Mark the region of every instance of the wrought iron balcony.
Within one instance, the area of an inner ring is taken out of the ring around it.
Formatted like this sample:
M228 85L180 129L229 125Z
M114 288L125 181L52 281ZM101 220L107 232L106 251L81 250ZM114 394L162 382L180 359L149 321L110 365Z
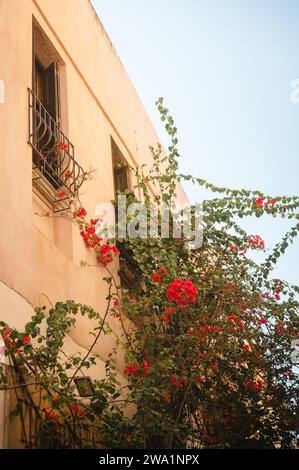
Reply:
M32 160L33 166L32 174L33 190L53 212L58 212L69 209L69 199L72 198L84 181L84 169L75 161L74 154L74 147L59 127L57 123L38 99L32 90L28 89L29 117L29 136L28 143L32 146L33 152Z

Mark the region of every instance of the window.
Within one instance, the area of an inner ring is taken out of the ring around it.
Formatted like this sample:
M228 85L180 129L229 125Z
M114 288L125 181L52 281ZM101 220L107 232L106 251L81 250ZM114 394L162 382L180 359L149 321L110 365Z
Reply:
M60 113L61 100L60 93L60 70L64 65L61 58L49 39L34 19L33 24L32 80L32 90L28 88L29 96L29 137L28 142L32 147L33 179L33 191L45 204L55 212L69 209L69 197L74 194L84 181L84 172L81 166L74 160L74 148L71 142L61 130Z
M131 250L127 248L125 242L121 242L117 241L116 245L120 251L119 263L120 267L120 276L121 286L132 292L138 291L139 287L140 270L138 265L133 258L133 255ZM118 192L124 192L132 189L130 169L128 163L113 139L111 138L112 161L113 167L114 188L115 198ZM117 218L117 206L116 208L116 220Z
M128 189L131 189L131 184L129 168L128 164L125 158L118 147L114 140L111 137L112 160L113 166L114 188L115 196L119 192L124 192Z
M33 151L33 161L36 166L50 183L54 189L58 189L62 184L57 176L58 162L55 156L56 145L58 141L58 137L55 125L59 126L59 67L57 62L53 60L54 55L48 57L43 50L49 50L49 45L45 48L45 43L47 41L41 31L34 25L33 30L33 55L32 59L33 67L33 81L32 86L33 92L38 104L35 111L34 122L35 146L39 152Z

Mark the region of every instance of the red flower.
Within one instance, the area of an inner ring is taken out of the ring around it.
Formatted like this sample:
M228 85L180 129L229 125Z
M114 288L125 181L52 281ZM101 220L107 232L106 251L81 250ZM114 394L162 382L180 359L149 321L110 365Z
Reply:
M265 201L265 205L264 203L265 207L268 207L271 203L272 207L276 204L276 200L275 199L271 199L273 200L270 200L266 202Z
M198 292L193 283L189 279L183 280L179 279L175 279L175 281L171 282L167 290L166 295L167 299L172 301L176 303L177 305L187 307L189 303L194 303L196 299Z
M214 371L216 371L218 368L218 364L214 362L211 362L209 367Z
M68 149L68 144L63 142L64 141L59 141L58 144L59 147L64 150Z
M50 410L48 411L44 409L45 419L49 421L57 421L58 417L59 419L59 414L54 412L55 411Z
M176 386L174 387L180 388L184 386L178 381L178 379L174 376L176 375L172 374L170 376L170 381Z
M70 407L73 413L80 418L82 418L86 415L85 414L82 410L79 409L78 405L74 403Z
M250 345L247 344L243 346L243 352L245 353L250 352Z
M143 369L143 375L146 376L148 372L149 369L152 368L152 364L151 366L146 360L142 360L141 365L141 366Z
M99 219L99 218L95 219L91 219L90 222L91 225L96 225L98 223Z
M30 336L26 336L22 338L21 341L25 344L29 344L31 339L30 340Z
M152 278L151 276L152 281L157 283L160 284L165 276L169 273L168 272L165 268L161 267L157 272L153 273Z
M139 371L139 369L137 365L135 364L133 365L131 365L125 368L124 373L129 376L131 375L135 376L138 375Z
M83 207L81 208L77 211L73 213L73 215L75 218L79 217L77 218L81 217L85 217L87 214L86 210Z
M118 255L119 251L116 246L112 245L105 244L101 245L97 252L97 258L98 262L99 262L104 265L104 266L113 261L113 255Z
M264 250L265 248L265 243L259 235L251 235L249 239L249 243L251 246L251 247L255 249L259 249Z
M72 170L67 170L64 175L67 179L68 178L72 176L74 174L70 171Z
M281 299L280 293L277 291L275 291L274 294L273 294L277 301L280 301Z
M77 404L72 404L70 407L72 411L74 414L78 414L79 409Z
M258 198L254 201L254 205L258 208L261 208L263 204L264 198L260 197Z
M257 392L259 392L263 387L263 382L260 380L255 381L249 380L245 381L244 380L243 387L246 389L244 390L249 390L256 393Z
M57 197L60 199L64 198L65 196L66 198L66 193L64 191L60 191L62 192L57 193Z
M169 314L174 313L176 313L176 308L174 307L166 307L164 311L164 320L166 323L170 323L170 319Z

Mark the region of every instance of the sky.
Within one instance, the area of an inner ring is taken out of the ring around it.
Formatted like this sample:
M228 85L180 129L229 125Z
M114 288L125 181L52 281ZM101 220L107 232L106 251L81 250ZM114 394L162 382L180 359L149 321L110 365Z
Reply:
M168 141L155 108L155 100L161 95L174 118L179 133L180 171L205 179L217 185L238 188L258 189L269 195L298 195L299 109L299 100L292 99L292 82L299 79L299 0L92 0L93 4L133 83L166 148ZM264 238L267 248L267 254L291 226L289 221L267 217L261 219L252 218L244 223L250 234L259 234ZM299 240L295 241L278 264L273 275L299 285ZM184 186L190 202L201 202L208 194L201 189L189 184Z

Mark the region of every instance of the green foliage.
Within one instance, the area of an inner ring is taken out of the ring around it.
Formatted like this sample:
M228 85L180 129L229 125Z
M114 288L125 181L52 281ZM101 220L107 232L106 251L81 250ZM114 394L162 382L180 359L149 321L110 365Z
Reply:
M6 339L6 353L12 362L21 368L22 387L31 376L44 392L45 411L37 410L44 434L39 446L54 447L85 447L91 445L82 439L82 431L98 432L98 444L111 448L176 448L290 447L298 425L298 378L291 360L291 341L298 336L298 287L268 276L274 265L297 235L299 197L270 196L258 191L217 187L200 178L178 173L178 138L174 121L160 97L156 106L170 138L169 153L165 155L161 147L151 148L153 164L150 169L143 165L135 173L148 212L153 202L159 207L165 202L171 204L175 202L178 183L186 180L217 194L217 198L205 201L203 219L204 237L201 249L190 250L183 239L158 237L121 240L122 249L131 257L138 274L138 282L133 290L123 289L108 268L105 280L109 287L106 313L99 314L90 307L70 301L57 303L48 313L44 308L37 308L30 322L25 325L25 332L18 332L1 322L2 333ZM265 214L278 218L295 219L295 225L274 248L261 266L250 258L251 249L263 249L263 241L247 233L239 224L239 218L260 217ZM73 379L98 364L94 349L102 334L110 334L115 341L105 365L105 377L92 379L94 395L85 401L77 396ZM66 357L64 346L67 333L75 326L79 314L90 320L93 341L86 355L75 354ZM169 286L178 279L191 282L198 294L182 305L169 295ZM129 382L126 386L120 385L115 368L115 357L123 349L127 366L124 372ZM120 322L122 336L115 334L109 320L111 315ZM9 388L5 374L0 368L1 388ZM126 192L127 202L138 201L134 192ZM68 438L62 437L61 428L68 429ZM25 335L31 338L30 344L23 339ZM156 232L161 230L161 217Z

